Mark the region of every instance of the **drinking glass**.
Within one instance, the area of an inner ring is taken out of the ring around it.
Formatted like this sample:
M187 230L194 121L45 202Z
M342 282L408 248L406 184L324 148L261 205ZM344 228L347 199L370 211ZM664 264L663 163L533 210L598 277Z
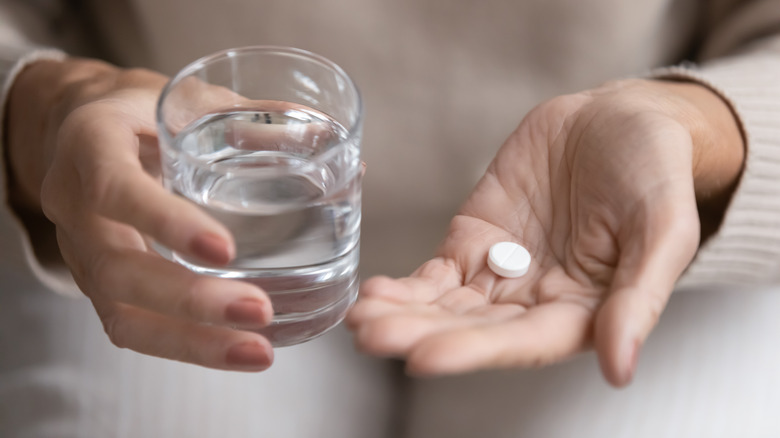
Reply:
M275 346L292 345L312 339L339 323L357 296L361 210L361 177L360 142L362 122L362 102L356 85L338 65L314 53L292 48L261 46L225 50L197 60L180 71L163 89L156 111L164 186L199 207L230 229L236 244L236 257L229 264L217 266L170 251L169 257L200 274L243 280L258 285L270 296L274 310L273 323L259 331Z

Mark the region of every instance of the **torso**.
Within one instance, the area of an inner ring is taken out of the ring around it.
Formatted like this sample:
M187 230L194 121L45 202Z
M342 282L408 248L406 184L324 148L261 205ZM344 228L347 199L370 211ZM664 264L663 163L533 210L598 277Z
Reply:
M113 48L117 60L127 65L142 65L170 74L202 55L229 47L264 44L295 46L319 53L342 65L362 90L366 111L363 156L368 165L364 188L363 264L366 274L404 275L430 256L446 229L447 223L491 159L498 147L532 106L555 95L593 87L606 80L646 72L652 67L678 60L692 40L697 12L694 0L653 0L645 2L554 0L501 1L388 0L336 0L325 2L276 2L264 0L126 0L126 10L112 12L123 17L123 25L103 26L107 45ZM94 2L98 17L110 15L110 2Z

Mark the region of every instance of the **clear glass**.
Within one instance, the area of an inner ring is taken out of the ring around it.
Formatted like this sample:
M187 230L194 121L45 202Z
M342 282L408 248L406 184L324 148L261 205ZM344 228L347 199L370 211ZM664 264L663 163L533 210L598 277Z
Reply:
M237 258L226 266L213 266L174 252L167 255L197 273L246 281L258 285L270 295L275 312L272 324L261 331L275 346L292 345L312 339L338 324L357 296L361 210L361 177L360 142L362 122L362 106L359 92L351 79L340 67L323 57L298 49L263 46L227 50L205 57L187 66L166 85L158 102L157 117L164 187L194 203L225 225L235 236Z

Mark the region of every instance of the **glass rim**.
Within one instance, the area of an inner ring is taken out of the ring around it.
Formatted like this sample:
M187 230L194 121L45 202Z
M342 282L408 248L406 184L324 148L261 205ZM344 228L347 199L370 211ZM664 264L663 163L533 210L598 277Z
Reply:
M360 91L355 83L342 67L325 57L310 51L293 47L270 45L255 45L224 49L204 56L193 61L178 71L165 85L161 91L155 107L155 114L158 136L162 135L169 145L173 140L173 134L165 127L163 108L163 102L175 86L185 78L190 76L195 72L217 61L241 55L254 53L284 55L290 57L299 57L319 64L336 72L344 80L355 94L357 116L347 129L347 137L352 138L357 135L363 120L363 103Z

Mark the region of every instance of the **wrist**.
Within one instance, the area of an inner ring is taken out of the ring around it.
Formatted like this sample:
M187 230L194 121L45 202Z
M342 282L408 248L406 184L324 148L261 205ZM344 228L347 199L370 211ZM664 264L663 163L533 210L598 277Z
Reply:
M738 119L727 102L712 90L698 83L688 82L657 81L657 85L672 93L677 103L682 122L690 131L693 144L693 173L697 199L704 200L721 197L725 194L729 194L738 180L741 173L745 157L745 144Z
M672 114L690 131L693 147L692 154L694 186L702 229L702 242L717 230L739 180L744 164L746 153L745 141L738 119L730 106L722 97L706 86L693 82L660 81L653 81L654 86L662 88L670 97L675 109Z

